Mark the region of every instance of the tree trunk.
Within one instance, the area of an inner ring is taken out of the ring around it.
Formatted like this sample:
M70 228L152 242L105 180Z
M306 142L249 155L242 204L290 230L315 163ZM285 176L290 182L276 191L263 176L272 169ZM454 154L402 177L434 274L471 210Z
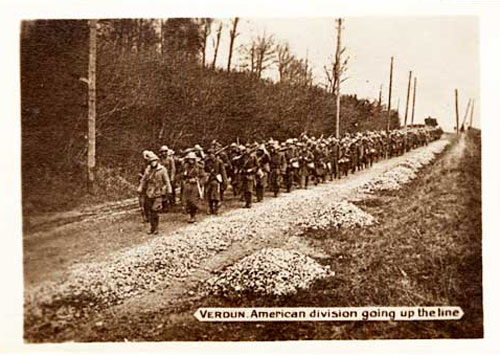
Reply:
M214 51L214 55L212 65L212 69L215 69L218 52L222 30L222 23L221 21L217 30L216 41Z
M87 182L88 193L94 194L95 190L95 169L96 161L95 156L96 152L95 149L96 143L95 139L96 133L95 127L96 121L96 28L97 20L89 20L89 53L88 76L88 145Z
M228 72L231 71L231 63L234 45L234 42L237 35L237 27L239 20L238 16L237 18L236 16L233 21L233 26L231 30L230 31L230 39L229 54L228 59L227 70Z

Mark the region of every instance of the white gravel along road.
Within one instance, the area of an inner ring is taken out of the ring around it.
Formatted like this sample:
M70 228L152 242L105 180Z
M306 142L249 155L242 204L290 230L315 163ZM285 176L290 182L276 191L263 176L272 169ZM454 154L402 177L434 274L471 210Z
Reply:
M110 254L105 261L84 263L73 266L65 280L45 282L25 289L25 318L35 323L46 320L64 322L84 316L88 310L96 310L120 303L136 295L154 290L160 284L186 277L204 261L226 249L238 241L297 236L309 228L321 228L328 227L349 228L369 225L375 222L374 218L350 203L350 199L359 199L360 195L379 190L396 189L415 177L416 172L434 159L435 155L441 152L449 142L444 139L395 158L376 163L372 168L359 172L344 179L319 185L305 190L296 190L288 194L283 193L277 198L269 198L250 209L236 209L221 215L207 218L200 222L169 234L164 234L141 245ZM268 251L251 257L260 261L264 255L266 260L270 258L299 260L302 265L309 265L310 274L301 269L297 272L303 282L296 285L297 278L289 277L290 283L267 282L262 288L272 289L267 293L283 293L288 290L304 287L318 275L325 275L326 271L313 265L305 256L277 250ZM247 260L235 268L250 269L252 264ZM224 285L223 277L212 284Z

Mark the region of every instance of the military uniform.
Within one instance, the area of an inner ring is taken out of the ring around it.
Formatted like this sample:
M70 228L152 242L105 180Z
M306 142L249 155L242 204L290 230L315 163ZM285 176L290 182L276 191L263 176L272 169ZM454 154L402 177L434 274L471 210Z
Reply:
M166 168L158 163L154 167L151 162L158 161L158 159L154 154L150 159L151 163L147 167L144 174L141 179L138 189L139 193L145 192L144 210L148 211L149 220L151 225L150 234L158 234L159 216L158 214L162 207L162 196L172 193L172 189Z
M209 214L217 214L220 200L222 184L224 183L225 172L224 165L221 159L212 154L212 155L207 156L204 167L205 171L205 196L208 203L209 209Z
M262 146L257 152L257 156L258 168L256 174L256 194L258 202L262 201L264 197L264 193L267 186L268 179L270 168L270 158L269 153Z
M252 196L255 186L255 174L258 168L258 164L255 155L245 152L241 159L242 159L241 166L241 191L243 195L245 202L245 207L250 209L252 202Z
M204 175L202 166L195 161L195 159L190 158L192 162L185 162L183 169L183 180L184 184L183 193L183 201L185 205L187 213L189 213L191 223L195 221L196 214L199 208L199 203L202 197L202 193L200 181Z
M270 181L271 187L275 197L277 197L279 192L281 182L283 177L286 173L287 167L287 163L286 158L283 152L278 151L278 147L274 147L270 153L270 163L269 161L270 169Z

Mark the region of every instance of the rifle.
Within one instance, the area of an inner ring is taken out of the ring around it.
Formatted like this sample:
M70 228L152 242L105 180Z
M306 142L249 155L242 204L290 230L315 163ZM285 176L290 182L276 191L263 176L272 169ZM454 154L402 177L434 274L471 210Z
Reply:
M226 146L220 149L216 152L215 151L214 155L218 155L224 151L228 148L229 148L230 145L226 145Z

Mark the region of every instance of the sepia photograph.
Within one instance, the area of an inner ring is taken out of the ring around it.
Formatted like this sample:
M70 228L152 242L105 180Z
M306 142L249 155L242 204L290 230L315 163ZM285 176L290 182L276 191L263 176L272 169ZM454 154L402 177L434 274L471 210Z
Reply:
M411 339L483 339L482 138L479 37L480 17L472 15L434 16L349 16L330 14L320 17L171 17L161 12L161 17L25 18L19 21L22 230L23 343L210 342Z

